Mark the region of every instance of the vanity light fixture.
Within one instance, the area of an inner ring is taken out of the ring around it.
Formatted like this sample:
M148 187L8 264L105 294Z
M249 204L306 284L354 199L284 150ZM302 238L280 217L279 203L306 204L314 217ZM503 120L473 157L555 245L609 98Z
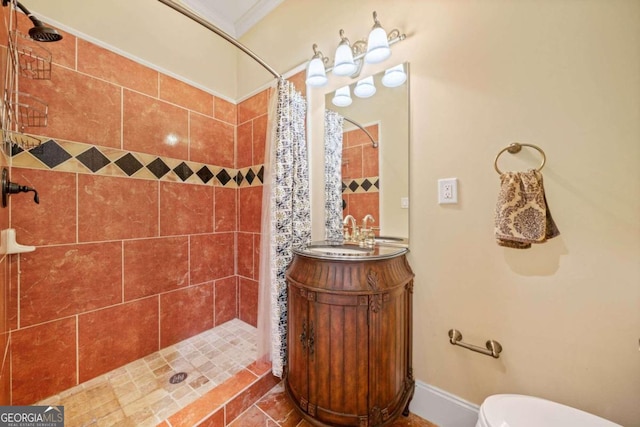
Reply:
M369 76L357 82L354 90L354 94L360 98L367 98L373 96L376 92L376 88L374 82L373 76Z
M397 87L401 85L407 80L407 76L404 70L404 64L400 64L386 70L384 75L381 80L383 85L387 87L392 88Z
M310 86L317 87L323 86L327 83L328 79L326 75L325 64L329 60L322 53L318 48L317 44L313 44L314 55L308 64L306 71L306 84Z
M342 28L339 33L341 40L336 50L333 71L334 75L345 76L349 76L354 74L358 67L359 66L355 63L351 45L348 39L344 35L344 31Z
M352 104L352 99L350 95L350 90L349 86L344 86L344 87L337 89L331 102L336 106L341 107L346 107Z
M330 58L324 57L315 44L313 46L314 54L307 67L306 81L307 85L314 87L324 86L327 82L326 72L332 71L335 75L357 77L364 63L374 64L386 60L391 54L390 46L405 39L406 35L395 29L388 33L383 29L377 17L375 10L373 14L374 24L367 40L359 40L351 44L341 28L339 34L341 40L336 50L333 65L327 66Z

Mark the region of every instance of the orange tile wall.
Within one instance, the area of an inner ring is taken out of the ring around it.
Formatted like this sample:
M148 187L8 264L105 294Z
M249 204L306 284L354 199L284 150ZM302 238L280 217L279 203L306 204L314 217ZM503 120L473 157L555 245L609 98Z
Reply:
M9 271L9 257L0 254L0 352L2 359L0 367L0 405L6 406L10 404L10 329L8 319L8 305L10 288ZM0 77L0 94L4 92L4 79L6 68L6 56L7 36L8 32L7 23L9 19L8 8L4 8L0 14ZM9 224L9 213L7 208L0 208L0 230L8 228ZM8 158L4 155L0 154L0 169L8 167Z
M237 250L237 268L239 279L239 297L242 302L239 308L239 317L246 322L255 325L257 324L258 287L259 271L259 260L262 196L262 187L239 188ZM268 93L264 91L250 98L238 105L237 152L237 167L241 168L264 163L264 156L267 126L267 117Z
M369 177L375 177L379 176L379 168L378 149L373 147L371 141L365 133L359 129L348 131L343 133L343 157L342 176L343 182L355 179ZM343 198L346 202L346 207L343 211L343 217L350 214L360 221L367 214L372 214L376 222L372 225L380 228L379 199L379 192L362 192L343 194ZM375 140L379 141L378 128L378 124L365 127Z
M12 195L10 208L0 209L0 228L15 227L20 244L37 246L36 252L7 256L0 263L0 295L4 296L0 314L0 343L5 351L1 373L0 404L30 404L236 317L255 325L257 317L258 274L262 186L235 188L66 172L42 168L13 167L10 180L37 188L41 204L34 204L31 195ZM65 32L62 42L46 44L53 54L52 80L20 79L20 91L35 95L49 103L48 127L27 128L23 131L57 139L233 168L263 164L268 94L263 92L237 105L223 100ZM20 14L19 28L25 34L30 26ZM12 387L9 391L9 359L12 367Z

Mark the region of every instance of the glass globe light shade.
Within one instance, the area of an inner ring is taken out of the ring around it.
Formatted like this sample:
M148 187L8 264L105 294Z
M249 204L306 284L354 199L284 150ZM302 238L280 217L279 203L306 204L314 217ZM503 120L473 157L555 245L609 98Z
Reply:
M387 39L387 35L385 31L382 27L376 25L371 31L368 36L367 51L365 55L365 62L370 64L379 63L387 59L391 54L391 50Z
M317 87L324 86L328 81L323 61L320 57L314 57L308 64L306 72L306 84L310 86Z
M403 63L386 70L384 75L382 78L382 84L387 87L391 88L399 86L403 84L407 80L407 76L404 70Z
M344 86L344 87L337 89L331 102L336 106L341 107L346 107L352 104L352 100L350 94L349 86Z
M374 84L373 76L369 76L361 80L356 83L356 87L354 89L354 94L361 98L367 98L373 96L376 92L376 88Z
M354 61L353 54L351 48L348 43L341 42L336 50L333 70L333 74L340 76L349 76L353 74L356 70L357 66Z

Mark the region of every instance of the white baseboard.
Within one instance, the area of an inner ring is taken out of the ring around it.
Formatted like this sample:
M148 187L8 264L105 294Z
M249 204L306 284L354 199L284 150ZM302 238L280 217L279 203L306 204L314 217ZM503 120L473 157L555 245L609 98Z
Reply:
M475 427L478 418L479 406L466 401L459 397L438 388L416 380L415 393L410 405L411 412L435 424L440 427Z

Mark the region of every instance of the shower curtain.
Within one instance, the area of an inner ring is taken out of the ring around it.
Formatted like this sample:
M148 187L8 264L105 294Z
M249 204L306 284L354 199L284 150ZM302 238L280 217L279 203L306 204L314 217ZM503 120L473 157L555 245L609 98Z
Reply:
M285 279L285 271L292 258L292 249L303 246L311 241L311 230L309 186L309 171L305 130L306 110L306 101L290 82L279 78L277 85L277 95L271 97L268 122L268 133L266 142L260 258L258 325L258 359L264 361L271 360L273 374L282 378L286 352L287 300L287 291Z
M325 223L325 239L342 242L343 240L343 220L342 197L342 177L341 173L342 167L343 123L344 119L339 113L325 109Z

